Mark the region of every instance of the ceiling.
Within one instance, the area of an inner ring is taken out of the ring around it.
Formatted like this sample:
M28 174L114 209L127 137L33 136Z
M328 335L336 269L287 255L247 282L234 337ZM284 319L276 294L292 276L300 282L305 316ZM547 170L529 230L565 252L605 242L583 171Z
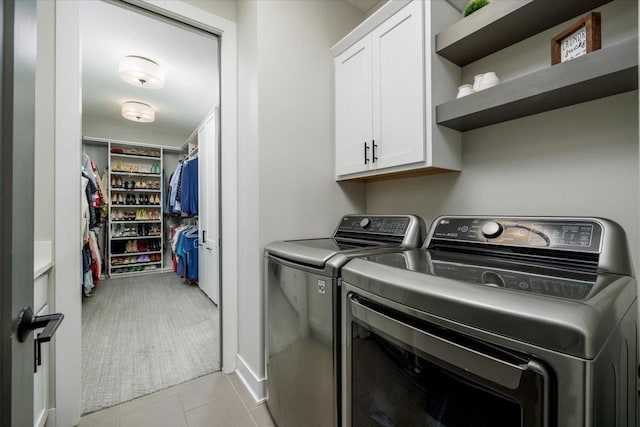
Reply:
M144 142L163 141L176 141L170 145L181 146L213 107L219 103L218 39L214 36L142 14L127 8L97 0L81 1L82 79L83 111L83 133L87 136ZM147 89L133 86L120 79L118 69L120 59L129 55L142 56L153 60L161 66L165 74L165 86L160 89ZM121 104L126 101L137 101L147 103L155 109L155 123L135 123L122 118L120 114ZM113 135L93 135L86 132L92 129L100 129Z

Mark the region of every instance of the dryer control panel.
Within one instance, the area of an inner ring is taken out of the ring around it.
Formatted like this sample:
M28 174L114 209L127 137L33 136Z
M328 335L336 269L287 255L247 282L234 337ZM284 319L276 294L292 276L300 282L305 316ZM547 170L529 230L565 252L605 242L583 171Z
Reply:
M447 241L459 244L477 244L501 246L510 246L553 249L592 253L599 253L601 249L601 242L603 230L602 224L596 220L591 219L567 218L553 218L485 217L442 217L437 219L432 228L428 243L435 241Z

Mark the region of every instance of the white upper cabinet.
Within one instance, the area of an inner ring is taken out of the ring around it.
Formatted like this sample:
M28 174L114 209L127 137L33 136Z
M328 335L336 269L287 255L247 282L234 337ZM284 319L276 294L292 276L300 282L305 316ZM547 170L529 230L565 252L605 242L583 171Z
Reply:
M431 69L433 46L432 9L444 8L447 23L460 15L446 2L390 1L332 48L335 57L336 145L336 180L360 179L383 175L394 176L421 173L429 173L460 169L460 133L447 129L441 130L434 124L431 89L434 73ZM455 93L454 79L447 77L442 84Z
M417 1L410 4L391 17L371 34L372 45L373 95L373 147L375 151L373 166L383 168L407 164L424 160L424 107L423 30L422 2Z
M341 175L367 170L371 164L372 132L372 99L371 38L365 38L335 59L336 81L336 137L338 142L336 146L336 172Z

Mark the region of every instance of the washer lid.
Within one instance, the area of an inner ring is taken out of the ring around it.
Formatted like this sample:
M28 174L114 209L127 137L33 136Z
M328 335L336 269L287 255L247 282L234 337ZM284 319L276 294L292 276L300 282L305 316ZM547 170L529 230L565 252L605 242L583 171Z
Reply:
M328 260L337 254L342 253L348 253L351 251L360 251L364 248L385 247L390 247L385 244L351 240L346 240L331 238L322 238L320 239L313 239L282 241L274 242L265 247L265 252L270 255L294 262L319 267L324 267Z
M315 267L324 268L329 260L336 255L341 254L346 256L336 258L332 261L334 269L338 269L351 257L366 255L368 251L376 249L387 250L394 248L415 248L421 246L424 228L424 222L419 217L412 215L375 215L354 214L343 216L336 227L332 237L311 239L279 241L271 243L265 247L265 254L296 263Z
M453 257L430 251L416 249L400 253L373 255L352 260L342 268L342 277L344 282L395 302L444 319L549 349L587 359L594 358L614 328L636 300L636 280L632 277L605 273L565 272L559 269L544 269L534 265L511 264L487 257L472 255Z

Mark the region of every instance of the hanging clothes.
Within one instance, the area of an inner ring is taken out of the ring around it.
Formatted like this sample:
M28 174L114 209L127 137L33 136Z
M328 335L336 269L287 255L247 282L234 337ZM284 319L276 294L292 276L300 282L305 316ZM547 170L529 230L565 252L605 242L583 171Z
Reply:
M82 184L81 193L82 193L81 202L81 258L83 267L81 279L82 289L84 295L89 295L94 286L91 268L92 261L91 252L89 244L90 227L91 219L90 208L91 204L90 191L90 180L83 174L81 180Z
M179 201L177 200L178 188L178 184L182 171L183 164L181 162L177 167L172 176L169 186L169 212L181 212L181 207Z
M186 162L183 166L181 192L182 213L193 216L198 215L198 156Z
M199 163L197 156L179 164L174 172L171 176L169 186L167 193L168 212L185 216L197 216L199 210L198 191L198 185Z
M180 278L191 281L197 281L199 272L198 267L198 253L199 247L198 232L198 228L193 226L178 226L171 229L173 243L172 248L173 269Z

